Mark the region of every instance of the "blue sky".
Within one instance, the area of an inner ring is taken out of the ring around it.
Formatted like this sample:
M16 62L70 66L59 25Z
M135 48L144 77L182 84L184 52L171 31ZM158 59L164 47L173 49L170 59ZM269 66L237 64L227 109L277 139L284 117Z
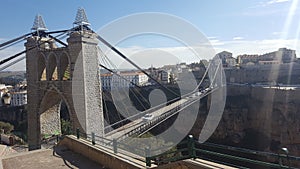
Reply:
M145 12L161 12L177 16L189 22L199 29L210 41L217 53L223 50L231 51L234 56L245 53L264 53L276 50L280 47L288 47L296 50L300 50L298 41L300 29L300 3L296 0L224 0L191 0L187 1L179 0L126 0L128 1L120 0L99 1L85 0L68 1L54 0L49 1L43 0L39 1L35 0L18 1L14 0L1 1L0 12L1 19L0 43L10 39L29 32L36 14L42 15L49 30L57 30L71 28L76 14L77 7L83 7L86 11L88 18L92 25L92 29L96 30L117 19L124 16L136 13ZM123 44L122 48L131 47L148 48L147 44L140 40L145 38L141 37L136 39L132 39ZM170 41L152 37L152 43L157 45L152 47L162 47L169 46L163 43L169 43L176 47L176 43L170 43ZM8 53L13 52L17 48L13 48L5 52L0 50L0 59L5 58Z

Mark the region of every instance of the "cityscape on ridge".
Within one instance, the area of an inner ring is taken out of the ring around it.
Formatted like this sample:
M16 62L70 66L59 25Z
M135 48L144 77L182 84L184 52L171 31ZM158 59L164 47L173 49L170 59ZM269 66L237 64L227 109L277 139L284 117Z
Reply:
M232 57L232 53L225 51L218 53L216 56L222 60L222 65L225 71L225 74L230 74L230 78L226 79L227 84L233 83L250 84L258 84L271 85L273 86L281 84L289 85L293 84L295 85L300 83L300 79L293 79L290 81L278 81L274 78L272 79L266 75L276 66L281 68L281 76L296 76L300 74L299 70L289 72L293 64L300 64L300 59L296 57L296 53L295 50L281 48L276 51L261 55L255 54L247 55L249 54L239 55L236 58ZM168 65L158 68L151 67L146 70L152 77L163 84L171 84L177 81L178 74L185 72L192 72L196 79L200 80L205 72L206 68L208 65L209 61L205 60L201 60L200 62L190 64L182 63L174 65ZM122 71L116 70L120 76L113 76L113 73L109 72L100 74L102 87L103 90L110 90L123 88L134 87L134 84L141 86L155 85L155 82L151 81L145 74L137 70L124 70ZM21 106L27 104L27 93L26 89L27 87L25 74L17 76L13 75L1 78L2 83L0 87L1 93L1 101L0 105ZM250 75L259 70L263 72L259 75L264 77L255 76L254 78L243 78L245 70ZM57 80L57 75L53 74L53 80ZM42 75L45 81L46 75ZM99 71L104 73L105 69Z

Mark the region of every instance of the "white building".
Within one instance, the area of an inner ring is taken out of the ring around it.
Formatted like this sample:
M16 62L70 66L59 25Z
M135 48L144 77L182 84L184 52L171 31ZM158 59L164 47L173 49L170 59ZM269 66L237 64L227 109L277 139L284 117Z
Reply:
M279 48L278 51L276 51L264 54L260 56L260 61L278 61L282 63L288 63L293 62L296 58L296 51L294 50L289 49L285 48Z
M170 72L168 71L160 70L159 73L159 77L160 75L159 80L160 82L164 84L165 84L169 83L170 79L169 81L170 76Z
M296 61L296 51L294 50L289 49L285 48L280 48L276 51L260 55L256 54L257 55L240 55L238 56L239 64L242 65L247 65L247 63L251 62L255 63L255 65L275 64L290 63Z
M28 91L24 90L23 91L11 92L11 100L10 102L11 106L19 106L27 104L27 92Z
M108 90L106 89L111 89L126 88L136 86L134 85L142 86L148 83L148 76L141 72L119 72L118 75L117 75L110 73L101 74L101 80L102 88Z
M223 51L217 54L219 58L223 61L227 60L225 59L227 58L231 58L232 57L232 53L231 52Z
M236 66L236 59L232 57L232 53L225 51L221 52L216 55L222 60L222 63L223 67L231 67Z
M258 62L259 58L260 55L256 54L252 54L248 55L249 54L243 54L245 55L241 55L237 56L238 60L238 64L241 66L242 65L247 65L248 63L252 64L250 63L254 63L254 64Z
M228 67L232 67L236 66L236 59L232 57L228 58L226 58L226 62Z
M106 90L111 89L111 84L112 74L110 73L104 73L106 74L101 74L101 83L102 89Z
M21 83L23 84L18 84L14 86L14 88L10 90L10 94L11 98L10 103L11 106L19 106L27 104L27 84L25 83Z

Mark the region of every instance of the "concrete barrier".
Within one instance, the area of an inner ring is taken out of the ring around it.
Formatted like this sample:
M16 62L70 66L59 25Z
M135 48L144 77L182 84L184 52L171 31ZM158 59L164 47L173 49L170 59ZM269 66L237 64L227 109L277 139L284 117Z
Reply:
M112 150L102 147L93 146L92 143L82 139L78 139L74 136L66 136L63 140L59 142L58 146L62 145L65 146L71 150L72 151L80 154L102 165L111 169L137 169L146 168L145 163L146 162L143 162L119 153L115 154L114 154Z

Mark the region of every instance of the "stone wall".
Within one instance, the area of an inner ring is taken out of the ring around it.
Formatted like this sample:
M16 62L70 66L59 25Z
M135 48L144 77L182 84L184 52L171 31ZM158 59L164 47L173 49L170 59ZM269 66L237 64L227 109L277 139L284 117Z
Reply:
M212 141L224 144L264 151L268 151L276 153L283 147L287 147L292 155L300 156L300 97L300 90L290 90L268 89L259 87L241 86L230 86L228 89L226 104L222 119L217 129L211 138ZM207 112L207 107L200 109L198 123L198 127L203 125Z
M299 84L300 82L300 64L296 63L289 63L287 64L269 65L265 65L249 66L237 68L225 69L225 71L227 83L267 83L274 82L286 84Z
M118 153L119 154L114 154L113 151L105 148L101 148L93 146L91 143L84 140L75 138L75 136L67 136L58 144L65 146L71 150L84 156L106 167L113 169L138 169L145 168L145 163L140 161Z
M41 114L40 118L41 128L41 132L42 136L50 135L54 134L58 134L61 133L61 129L60 114L60 104L56 104L58 105L55 105Z

